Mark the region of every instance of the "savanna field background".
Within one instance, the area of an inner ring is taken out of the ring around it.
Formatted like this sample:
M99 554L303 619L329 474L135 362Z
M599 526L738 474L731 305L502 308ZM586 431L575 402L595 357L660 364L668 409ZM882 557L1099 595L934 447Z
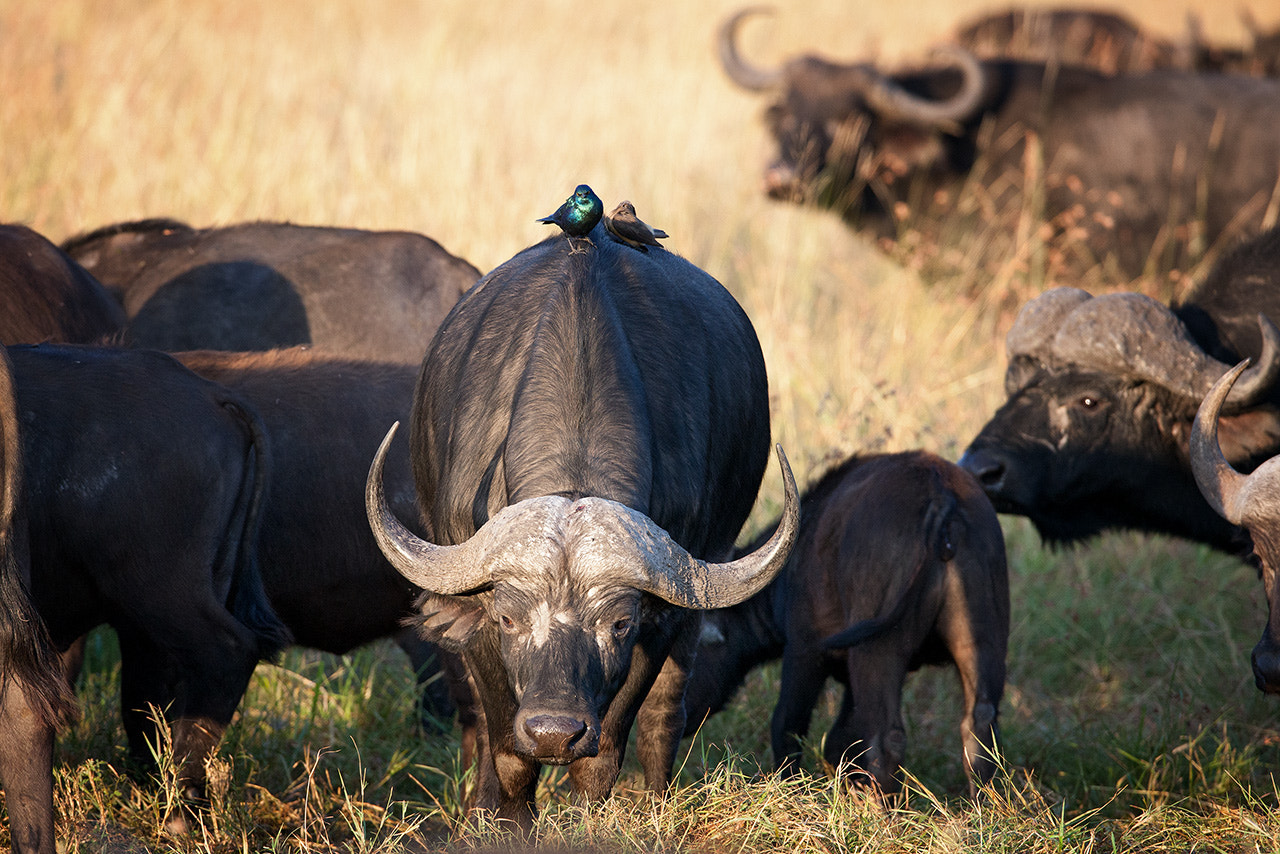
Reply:
M356 0L181 2L174 0L0 0L0 215L58 240L110 222L167 215L204 227L257 219L421 231L486 271L548 233L535 219L552 211L579 182L590 183L608 206L631 198L643 218L671 233L666 245L710 272L732 291L754 321L769 366L774 430L803 483L852 451L924 448L954 459L1002 399L1003 337L1018 303L1050 284L1030 250L994 271L967 262L967 250L916 252L910 239L887 253L830 214L766 201L760 175L771 148L759 116L765 102L733 88L717 67L712 36L732 1L626 3ZM630 763L608 803L574 806L559 773L546 775L538 845L616 851L1279 851L1280 706L1254 689L1247 659L1267 613L1257 575L1232 559L1173 540L1116 534L1069 552L1047 552L1024 520L1005 518L1014 605L1008 683L1002 714L1006 771L980 807L967 802L959 757L959 694L950 671L918 673L908 687L908 797L892 810L846 794L825 775L788 783L769 775L767 721L776 696L777 668L756 672L733 705L681 748L678 783L662 802L643 794L640 771ZM80 690L83 718L58 744L59 843L68 851L426 851L506 848L511 841L462 820L457 737L417 734L411 673L397 649L379 644L342 659L295 650L259 670L212 768L214 806L191 836L170 839L161 828L169 791L137 785L124 773L114 637L98 631ZM961 20L997 6L976 0L861 3L803 0L744 30L745 53L765 65L800 51L894 63L918 59ZM1160 35L1182 34L1187 10L1200 13L1208 38L1238 44L1246 37L1232 4L1130 0L1115 5ZM772 463L746 537L770 518L781 486ZM808 767L820 773L820 739L839 699L832 691L815 721ZM1189 280L1155 276L1131 287L1176 296ZM1254 0L1250 7L1264 26L1280 26L1280 5Z

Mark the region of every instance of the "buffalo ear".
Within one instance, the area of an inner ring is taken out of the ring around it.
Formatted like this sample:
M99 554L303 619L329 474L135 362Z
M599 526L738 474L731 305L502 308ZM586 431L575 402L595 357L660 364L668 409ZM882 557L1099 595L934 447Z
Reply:
M473 635L487 620L487 614L481 602L474 596L447 596L425 591L416 604L419 614L404 620L407 625L416 626L421 637L427 641L435 643L446 651L461 654Z
M1276 448L1280 446L1280 413L1267 409L1254 409L1231 415L1224 415L1219 418L1218 437L1225 458L1235 466L1243 466L1252 461L1259 463L1274 454Z

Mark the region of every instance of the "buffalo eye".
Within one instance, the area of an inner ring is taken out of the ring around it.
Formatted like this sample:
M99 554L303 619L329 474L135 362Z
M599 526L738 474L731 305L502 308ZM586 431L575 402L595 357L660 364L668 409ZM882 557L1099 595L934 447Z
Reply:
M631 617L627 616L614 621L612 628L614 635L618 637L624 636L630 631L633 621Z
M505 614L501 614L499 617L500 624L503 630L509 632L514 632L516 629L516 623L511 617Z
M1093 410L1097 408L1099 404L1099 400L1095 396L1086 394L1080 397L1078 402L1081 407L1087 410Z

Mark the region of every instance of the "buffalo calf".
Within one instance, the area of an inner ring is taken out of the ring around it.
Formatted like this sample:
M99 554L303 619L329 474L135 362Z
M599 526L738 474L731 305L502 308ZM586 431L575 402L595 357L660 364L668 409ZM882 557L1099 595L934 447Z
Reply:
M972 477L954 465L926 452L855 456L829 471L802 499L800 536L786 568L769 586L744 603L709 614L709 627L724 637L701 644L686 698L687 735L727 703L752 667L782 657L781 691L772 719L772 746L776 767L785 772L795 772L816 701L828 676L845 685L843 704L826 740L825 758L835 768L846 762L866 773L883 793L899 789L896 775L906 749L900 697L907 673L925 664L955 664L965 697L961 725L964 765L973 791L993 777L1010 617L1005 546L995 512Z

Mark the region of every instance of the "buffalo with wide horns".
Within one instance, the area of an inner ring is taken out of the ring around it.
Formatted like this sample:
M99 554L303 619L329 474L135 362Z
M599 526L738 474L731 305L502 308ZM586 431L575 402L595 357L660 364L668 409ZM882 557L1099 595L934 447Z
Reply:
M777 155L765 174L765 189L774 198L825 204L892 237L910 216L946 221L973 216L972 228L993 240L987 249L1006 263L1047 239L1050 271L1123 280L1151 271L1185 267L1222 243L1258 231L1268 219L1280 173L1280 80L1166 69L1114 76L1083 67L1004 59L980 59L955 44L938 47L932 66L889 74L868 63L841 63L810 55L793 58L779 68L760 68L743 61L735 40L742 22L757 10L747 9L730 16L720 29L720 56L728 77L744 89L773 95L765 120L777 144ZM1031 214L1049 230L1032 241L1011 242L1020 214ZM958 201L976 186L977 211L971 214Z
M750 555L727 561L763 476L769 441L768 391L763 358L750 321L727 291L707 274L671 252L641 252L612 241L599 224L583 239L557 235L523 251L481 279L445 319L423 362L411 417L410 450L418 497L435 543L410 535L384 505L380 472L390 433L369 470L367 501L371 525L391 563L426 592L419 602L425 636L463 654L483 711L474 807L528 829L533 821L536 784L543 764L567 765L573 790L587 800L607 797L617 777L631 727L637 722L639 759L651 790L665 791L684 724L683 696L704 610L748 599L780 571L797 533L798 497L780 448L788 499L783 523L770 541Z

